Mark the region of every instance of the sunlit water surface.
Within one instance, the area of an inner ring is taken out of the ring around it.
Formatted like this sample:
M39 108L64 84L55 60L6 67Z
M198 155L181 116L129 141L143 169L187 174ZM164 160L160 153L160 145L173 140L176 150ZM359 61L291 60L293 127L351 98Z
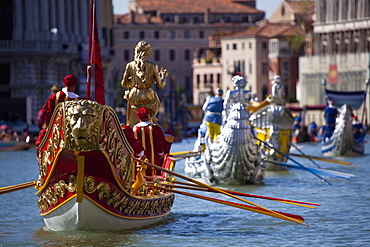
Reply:
M263 185L255 186L230 186L225 189L259 195L311 202L320 203L320 207L313 209L267 200L245 197L245 199L269 209L296 214L303 216L308 226L301 225L243 210L177 194L171 214L163 218L161 222L146 228L127 231L87 231L53 232L44 230L44 223L39 213L34 188L25 189L0 196L0 246L370 246L370 164L369 160L370 146L367 142L364 156L339 158L351 162L356 167L351 167L319 161L315 161L321 168L354 174L357 178L345 179L324 177L331 185L327 184L309 172L291 169L286 172L270 172L266 174ZM36 180L38 176L38 167L34 148L26 151L0 153L0 187ZM187 139L179 143L172 145L172 152L191 150L195 139ZM304 154L320 156L320 144L299 145ZM190 192L232 201L239 202L224 195L190 191ZM293 157L291 158L308 167L317 168L309 160ZM184 160L177 162L175 171L184 175ZM292 152L299 153L293 148Z

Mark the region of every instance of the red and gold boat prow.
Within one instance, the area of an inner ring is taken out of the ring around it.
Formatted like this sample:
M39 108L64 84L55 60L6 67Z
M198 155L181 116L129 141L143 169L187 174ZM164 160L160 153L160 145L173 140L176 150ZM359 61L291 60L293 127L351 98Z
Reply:
M150 186L160 180L169 183L174 180L171 174L162 172L160 176L146 177L140 185L138 179L134 186L139 190L132 193L132 186L137 178L144 178L142 171L138 171L142 165L132 160L133 151L121 128L117 115L111 107L88 100L81 100L77 101L69 101L59 104L54 112L51 123L38 147L38 162L40 169L40 174L37 183L38 206L47 227L53 230L91 229L118 230L133 228L151 224L170 213L174 200L174 193L162 191ZM173 171L176 159L166 154L161 167ZM167 153L172 144L168 143Z

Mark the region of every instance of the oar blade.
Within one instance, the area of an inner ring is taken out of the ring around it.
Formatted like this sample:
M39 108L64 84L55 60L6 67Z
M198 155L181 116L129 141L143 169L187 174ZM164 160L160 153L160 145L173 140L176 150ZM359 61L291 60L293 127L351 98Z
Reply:
M275 162L276 164L284 166L291 168L297 169L304 170L308 170L317 174L326 175L324 176L333 177L346 179L350 179L356 177L356 176L352 174L334 171L330 170L315 168L310 168L306 167L303 169L303 168L299 166L294 164L290 164L279 162ZM271 162L270 160L269 162Z

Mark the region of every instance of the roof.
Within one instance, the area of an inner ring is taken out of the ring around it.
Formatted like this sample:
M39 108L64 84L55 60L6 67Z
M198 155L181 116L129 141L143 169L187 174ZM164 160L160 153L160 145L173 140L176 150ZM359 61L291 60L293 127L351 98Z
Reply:
M237 32L231 35L225 36L225 38L233 38L252 37L260 37L271 38L280 36L287 36L292 35L298 31L298 27L290 24L288 23L268 23L263 25L255 27L252 27L239 32Z
M294 14L303 15L307 15L307 16L312 18L312 16L314 13L315 5L315 1L305 0L293 1L295 0L286 0L285 3L290 7Z
M255 7L255 0L175 0L136 0L137 4L142 8L144 12L149 12L158 11L162 14L172 13L170 14L192 13L196 14L203 13L206 9L210 9L211 13L218 13L222 14L229 13L251 13L260 14L265 12L258 10L252 6L248 6L245 4L253 5L253 3Z
M160 17L152 16L151 16L147 14L141 14L135 13L134 16L134 22L138 24L143 24L148 23L148 19L150 24L162 24L163 22L163 21ZM114 15L114 23L125 24L131 24L131 19L130 14L125 14L123 15Z

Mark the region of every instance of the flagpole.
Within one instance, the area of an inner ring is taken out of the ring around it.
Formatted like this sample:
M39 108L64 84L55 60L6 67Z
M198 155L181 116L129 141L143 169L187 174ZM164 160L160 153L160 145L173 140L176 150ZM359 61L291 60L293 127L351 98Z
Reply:
M89 100L90 98L91 85L92 63L92 45L93 25L93 16L94 0L90 0L90 11L89 28L88 47L87 60L88 58L87 69L87 74L86 93L86 99Z
M367 94L368 86L370 82L370 79L369 78L365 80L366 87L365 89L365 93L363 105L363 109L361 123L364 124L364 116L366 108L366 98Z

